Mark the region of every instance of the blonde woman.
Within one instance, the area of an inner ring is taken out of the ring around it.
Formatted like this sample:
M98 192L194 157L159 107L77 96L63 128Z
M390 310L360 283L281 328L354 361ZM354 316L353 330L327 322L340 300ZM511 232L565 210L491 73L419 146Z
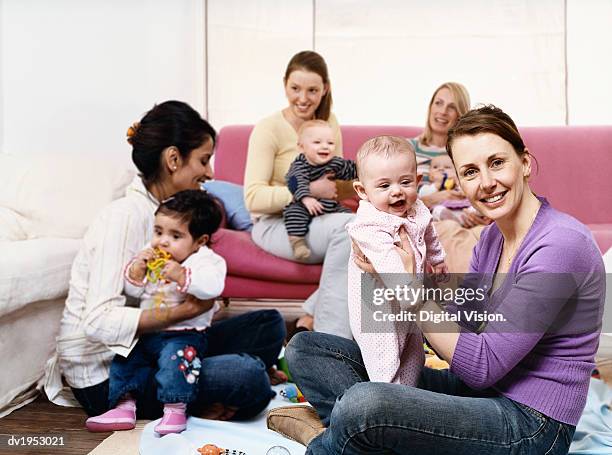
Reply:
M447 137L449 129L455 125L460 116L464 115L470 108L470 97L468 91L462 84L455 82L444 82L434 92L428 106L427 119L424 130L421 134L411 140L417 154L418 174L423 176L421 184L429 183L429 169L432 158L446 154ZM442 201L459 197L455 191L444 190L434 194L421 198L428 207L438 204Z

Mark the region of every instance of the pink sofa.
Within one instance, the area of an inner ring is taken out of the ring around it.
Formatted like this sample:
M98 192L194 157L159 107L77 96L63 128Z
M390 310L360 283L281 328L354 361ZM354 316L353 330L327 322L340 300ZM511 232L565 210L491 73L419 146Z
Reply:
M520 128L525 142L537 160L539 167L532 177L532 187L537 194L547 197L552 205L574 216L590 227L603 253L612 247L612 126L594 127L540 127ZM214 249L228 261L228 276L223 298L268 299L305 299L317 288L321 265L303 265L273 256L260 249L251 241L250 233L221 229L216 235ZM215 179L242 184L249 136L253 125L237 125L222 128L219 134L215 157ZM344 154L345 158L354 158L357 150L364 141L375 135L391 134L414 138L422 128L391 126L343 126L342 130Z

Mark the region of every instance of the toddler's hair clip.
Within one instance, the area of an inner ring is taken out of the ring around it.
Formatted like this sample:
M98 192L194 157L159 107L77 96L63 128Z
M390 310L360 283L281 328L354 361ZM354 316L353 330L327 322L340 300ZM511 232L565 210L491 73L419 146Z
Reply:
M128 129L126 133L128 143L132 144L132 139L133 137L137 132L140 126L140 122L134 122Z

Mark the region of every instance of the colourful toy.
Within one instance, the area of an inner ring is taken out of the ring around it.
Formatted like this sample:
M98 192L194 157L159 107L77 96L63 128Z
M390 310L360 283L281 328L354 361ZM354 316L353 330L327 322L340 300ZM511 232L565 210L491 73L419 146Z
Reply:
M212 444L207 444L202 447L196 450L201 453L199 454L204 455L221 455L225 453L225 449L222 449Z
M285 390L280 391L280 395L290 401L294 403L298 403L307 402L300 390L293 384L289 384L283 389Z
M167 252L159 248L155 248L155 258L147 262L147 269L146 278L149 282L154 283L164 279L162 273L163 269L170 258L171 260L171 255ZM155 295L153 308L154 312L154 315L156 319L165 321L168 317L168 309L164 301L164 294L161 290Z
M423 345L424 351L426 355L435 355L435 352L425 343L423 343Z
M201 455L246 455L246 453L241 451L226 449L221 448L213 444L207 444L202 447L197 449L198 453L199 451Z
M447 190L452 190L455 186L455 182L453 178L449 177L447 173L444 173L444 176L442 182L440 186L440 190L444 189Z
M154 259L147 262L147 272L146 277L149 282L153 283L157 283L161 278L163 280L162 271L166 264L171 258L171 255L167 252L159 248L154 248L155 255Z
M284 356L280 358L279 358L277 362L277 365L279 369L285 373L287 377L289 382L293 382L292 377L290 373L288 368L288 364Z

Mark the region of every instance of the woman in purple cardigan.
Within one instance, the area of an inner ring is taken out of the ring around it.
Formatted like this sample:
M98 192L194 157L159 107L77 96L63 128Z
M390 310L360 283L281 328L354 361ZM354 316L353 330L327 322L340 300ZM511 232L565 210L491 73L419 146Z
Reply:
M418 322L429 343L450 365L450 370L423 369L418 387L369 382L357 343L322 333L300 333L286 347L290 370L302 392L318 413L326 430L301 432L301 440L308 445L307 454L524 454L566 454L585 403L600 330L605 290L605 274L601 255L588 229L574 218L552 208L546 200L533 194L528 182L532 169L532 158L511 118L491 105L467 112L449 133L447 149L453 160L463 191L477 209L495 222L486 228L474 250L470 268L485 296L484 309L505 316L506 322L491 322L475 331L452 321L442 330L435 322ZM413 273L413 253L406 240L398 251L409 274ZM429 300L413 312L443 313L441 306ZM356 260L363 270L372 272L366 258Z

